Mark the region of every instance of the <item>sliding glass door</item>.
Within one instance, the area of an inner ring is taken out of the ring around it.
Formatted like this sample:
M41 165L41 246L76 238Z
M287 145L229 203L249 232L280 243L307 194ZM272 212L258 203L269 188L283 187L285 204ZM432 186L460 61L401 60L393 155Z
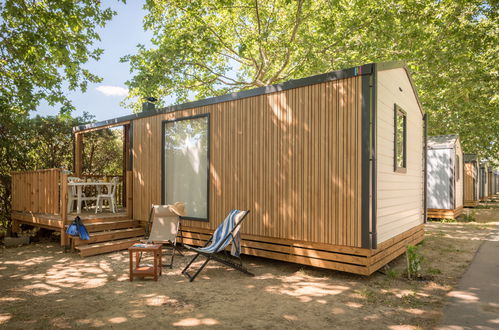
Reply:
M209 198L208 194L209 174L209 114L183 118L163 122L163 147L162 194L163 204L173 204L177 202L185 203L186 218L191 219L208 221L208 208Z

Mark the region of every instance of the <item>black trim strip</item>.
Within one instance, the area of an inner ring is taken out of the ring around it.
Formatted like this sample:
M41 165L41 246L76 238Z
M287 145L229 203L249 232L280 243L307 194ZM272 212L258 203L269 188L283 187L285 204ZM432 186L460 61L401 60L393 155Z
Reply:
M370 137L371 105L371 87L370 85L371 75L362 76L362 99L361 120L362 124L361 129L361 159L362 163L361 174L361 202L362 206L361 213L361 248L371 248L371 221L370 216L371 218L370 173Z
M372 130L371 153L371 200L372 205L371 214L371 248L376 250L377 246L377 135L377 77L379 68L377 64L375 64L373 70L371 85L372 92L371 97L371 132Z
M423 150L423 157L424 161L423 168L424 181L423 194L424 219L424 223L427 223L427 198L428 190L427 185L428 175L427 156L428 144L427 146L428 138L428 132L427 128L428 124L428 115L427 113L423 115L423 132L424 136L423 137L424 141Z
M340 70L318 75L289 81L279 84L271 85L224 95L196 101L186 103L138 113L120 117L104 121L77 126L73 128L74 132L96 128L113 124L117 124L121 122L163 114L176 111L183 110L246 98L255 96L273 93L320 83L348 78L358 76L369 75L373 72L374 64L372 63L356 67ZM406 65L402 62L393 62L396 67L403 67Z
M207 171L207 182L206 186L207 190L207 217L203 218L183 216L179 217L183 220L191 220L207 222L209 221L210 213L210 175L211 171L210 164L211 138L211 122L209 113L202 114L177 118L170 120L163 120L161 126L161 140L162 138L161 147L161 168L160 172L161 178L161 203L166 204L165 179L165 128L166 124L178 121L187 120L197 119L205 117L207 118L207 123L208 127L207 132L207 162L208 166Z

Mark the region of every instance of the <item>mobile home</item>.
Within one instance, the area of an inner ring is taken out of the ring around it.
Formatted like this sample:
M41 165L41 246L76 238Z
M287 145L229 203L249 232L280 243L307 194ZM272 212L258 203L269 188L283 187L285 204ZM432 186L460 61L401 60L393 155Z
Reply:
M463 210L463 153L459 139L457 135L444 135L440 136L433 136L428 138L427 155L427 176L428 192L427 196L428 200L428 216L436 218L455 218L462 214Z
M479 196L479 162L478 158L476 154L464 154L464 207L474 207L478 205L480 201Z
M489 167L487 161L482 161L480 162L479 173L479 197L481 201L486 200L489 196L489 178L488 171Z
M493 192L494 195L499 194L499 172L498 170L494 170L493 177L494 177Z
M425 143L425 116L407 66L399 62L370 64L203 100L152 110L75 128L75 172L81 170L81 141L88 131L123 125L126 129L127 214L136 221L147 222L151 204L185 203L186 216L182 218L182 239L185 244L202 245L232 208L252 210L242 227L242 252L251 255L366 275L370 274L403 253L407 244L415 244L423 240L426 204Z
M488 168L488 196L491 197L495 195L497 193L496 188L497 184L496 183L496 179L495 170L492 166Z

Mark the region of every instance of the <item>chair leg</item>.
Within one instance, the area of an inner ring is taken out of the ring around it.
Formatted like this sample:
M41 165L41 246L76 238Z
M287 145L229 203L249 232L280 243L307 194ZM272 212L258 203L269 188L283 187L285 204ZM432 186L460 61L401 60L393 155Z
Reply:
M197 253L195 257L194 255L194 257L182 271L182 273L185 273L187 270L191 265L199 256L201 254Z
M204 268L211 259L211 257L207 257L206 261L203 263L195 273L195 274L191 276L190 274L185 271L182 273L188 277L190 282L194 281L194 280L197 276ZM191 262L192 264L192 261Z
M175 254L175 250L176 250L174 245L172 245L172 253L170 263L167 265L165 265L166 267L173 268L173 263Z
M184 256L184 254L182 252L181 247L182 246L178 247L176 245L175 243L174 247L177 251L180 256Z

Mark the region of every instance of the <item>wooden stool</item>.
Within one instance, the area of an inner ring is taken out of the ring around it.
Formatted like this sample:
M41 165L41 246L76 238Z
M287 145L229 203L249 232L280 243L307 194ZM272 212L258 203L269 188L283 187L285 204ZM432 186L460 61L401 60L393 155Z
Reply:
M162 273L162 244L136 244L128 248L130 261L130 281L133 281L133 277L153 277L156 282ZM140 261L143 253L147 253L148 252L153 252L153 266L140 266ZM135 266L134 268L133 255L135 252Z

